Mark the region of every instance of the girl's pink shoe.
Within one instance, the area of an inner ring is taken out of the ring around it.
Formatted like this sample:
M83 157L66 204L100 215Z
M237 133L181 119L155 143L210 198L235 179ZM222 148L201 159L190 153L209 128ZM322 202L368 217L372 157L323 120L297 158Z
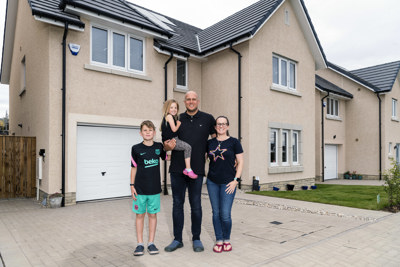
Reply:
M195 179L199 176L197 175L192 171L194 170L188 171L185 169L184 168L183 174L187 175L188 176L193 179Z

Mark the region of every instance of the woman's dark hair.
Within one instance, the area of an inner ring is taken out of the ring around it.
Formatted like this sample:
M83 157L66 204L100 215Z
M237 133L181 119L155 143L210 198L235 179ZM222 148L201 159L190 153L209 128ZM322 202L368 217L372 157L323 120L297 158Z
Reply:
M226 119L227 123L227 126L229 126L229 120L226 116L220 115L222 116L218 116L215 120L215 126L217 126L217 120L221 118ZM227 131L227 136L231 136L229 134L229 131ZM218 132L217 135L218 137Z

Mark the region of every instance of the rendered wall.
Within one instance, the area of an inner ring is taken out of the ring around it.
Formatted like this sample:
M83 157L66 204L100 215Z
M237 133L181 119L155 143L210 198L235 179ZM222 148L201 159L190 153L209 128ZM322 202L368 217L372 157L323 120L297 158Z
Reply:
M50 52L49 35L49 26L34 19L27 1L18 1L18 9L16 21L15 37L11 67L9 94L10 115L10 134L20 136L36 136L37 147L36 150L45 149L47 155L43 164L43 179L39 188L47 192L54 192L60 188L55 186L51 181L49 172L51 164L51 159L49 133L49 101L50 97L49 90L49 76L50 69L49 56ZM26 76L26 91L20 96L23 80L22 61L25 56ZM60 90L61 85L56 89ZM22 127L18 126L20 123Z

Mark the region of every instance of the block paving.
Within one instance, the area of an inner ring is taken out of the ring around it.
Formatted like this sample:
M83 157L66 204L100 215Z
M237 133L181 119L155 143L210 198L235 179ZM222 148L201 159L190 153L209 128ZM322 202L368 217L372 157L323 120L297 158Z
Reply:
M76 205L57 209L43 208L41 204L32 199L0 200L0 266L11 267L40 266L183 266L196 266L400 266L400 214L365 210L252 195L238 192L232 212L233 226L231 239L233 251L219 254L212 252L214 237L209 200L204 186L202 202L203 207L202 240L206 251L199 253L193 252L190 229L190 208L187 202L185 206L184 247L172 253L164 252L164 248L172 241L172 196L162 195L162 209L158 216L158 223L155 243L160 250L160 254L135 257L132 254L136 245L135 228L135 215L131 210L131 199L127 198L93 202L80 203ZM144 235L147 239L147 230Z

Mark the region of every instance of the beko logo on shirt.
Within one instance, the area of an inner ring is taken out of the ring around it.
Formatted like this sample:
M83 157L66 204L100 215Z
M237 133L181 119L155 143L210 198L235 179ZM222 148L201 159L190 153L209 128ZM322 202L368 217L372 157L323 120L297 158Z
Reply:
M157 160L159 159L155 159L145 160L147 159L144 160L145 168L147 168L157 166L159 161Z

